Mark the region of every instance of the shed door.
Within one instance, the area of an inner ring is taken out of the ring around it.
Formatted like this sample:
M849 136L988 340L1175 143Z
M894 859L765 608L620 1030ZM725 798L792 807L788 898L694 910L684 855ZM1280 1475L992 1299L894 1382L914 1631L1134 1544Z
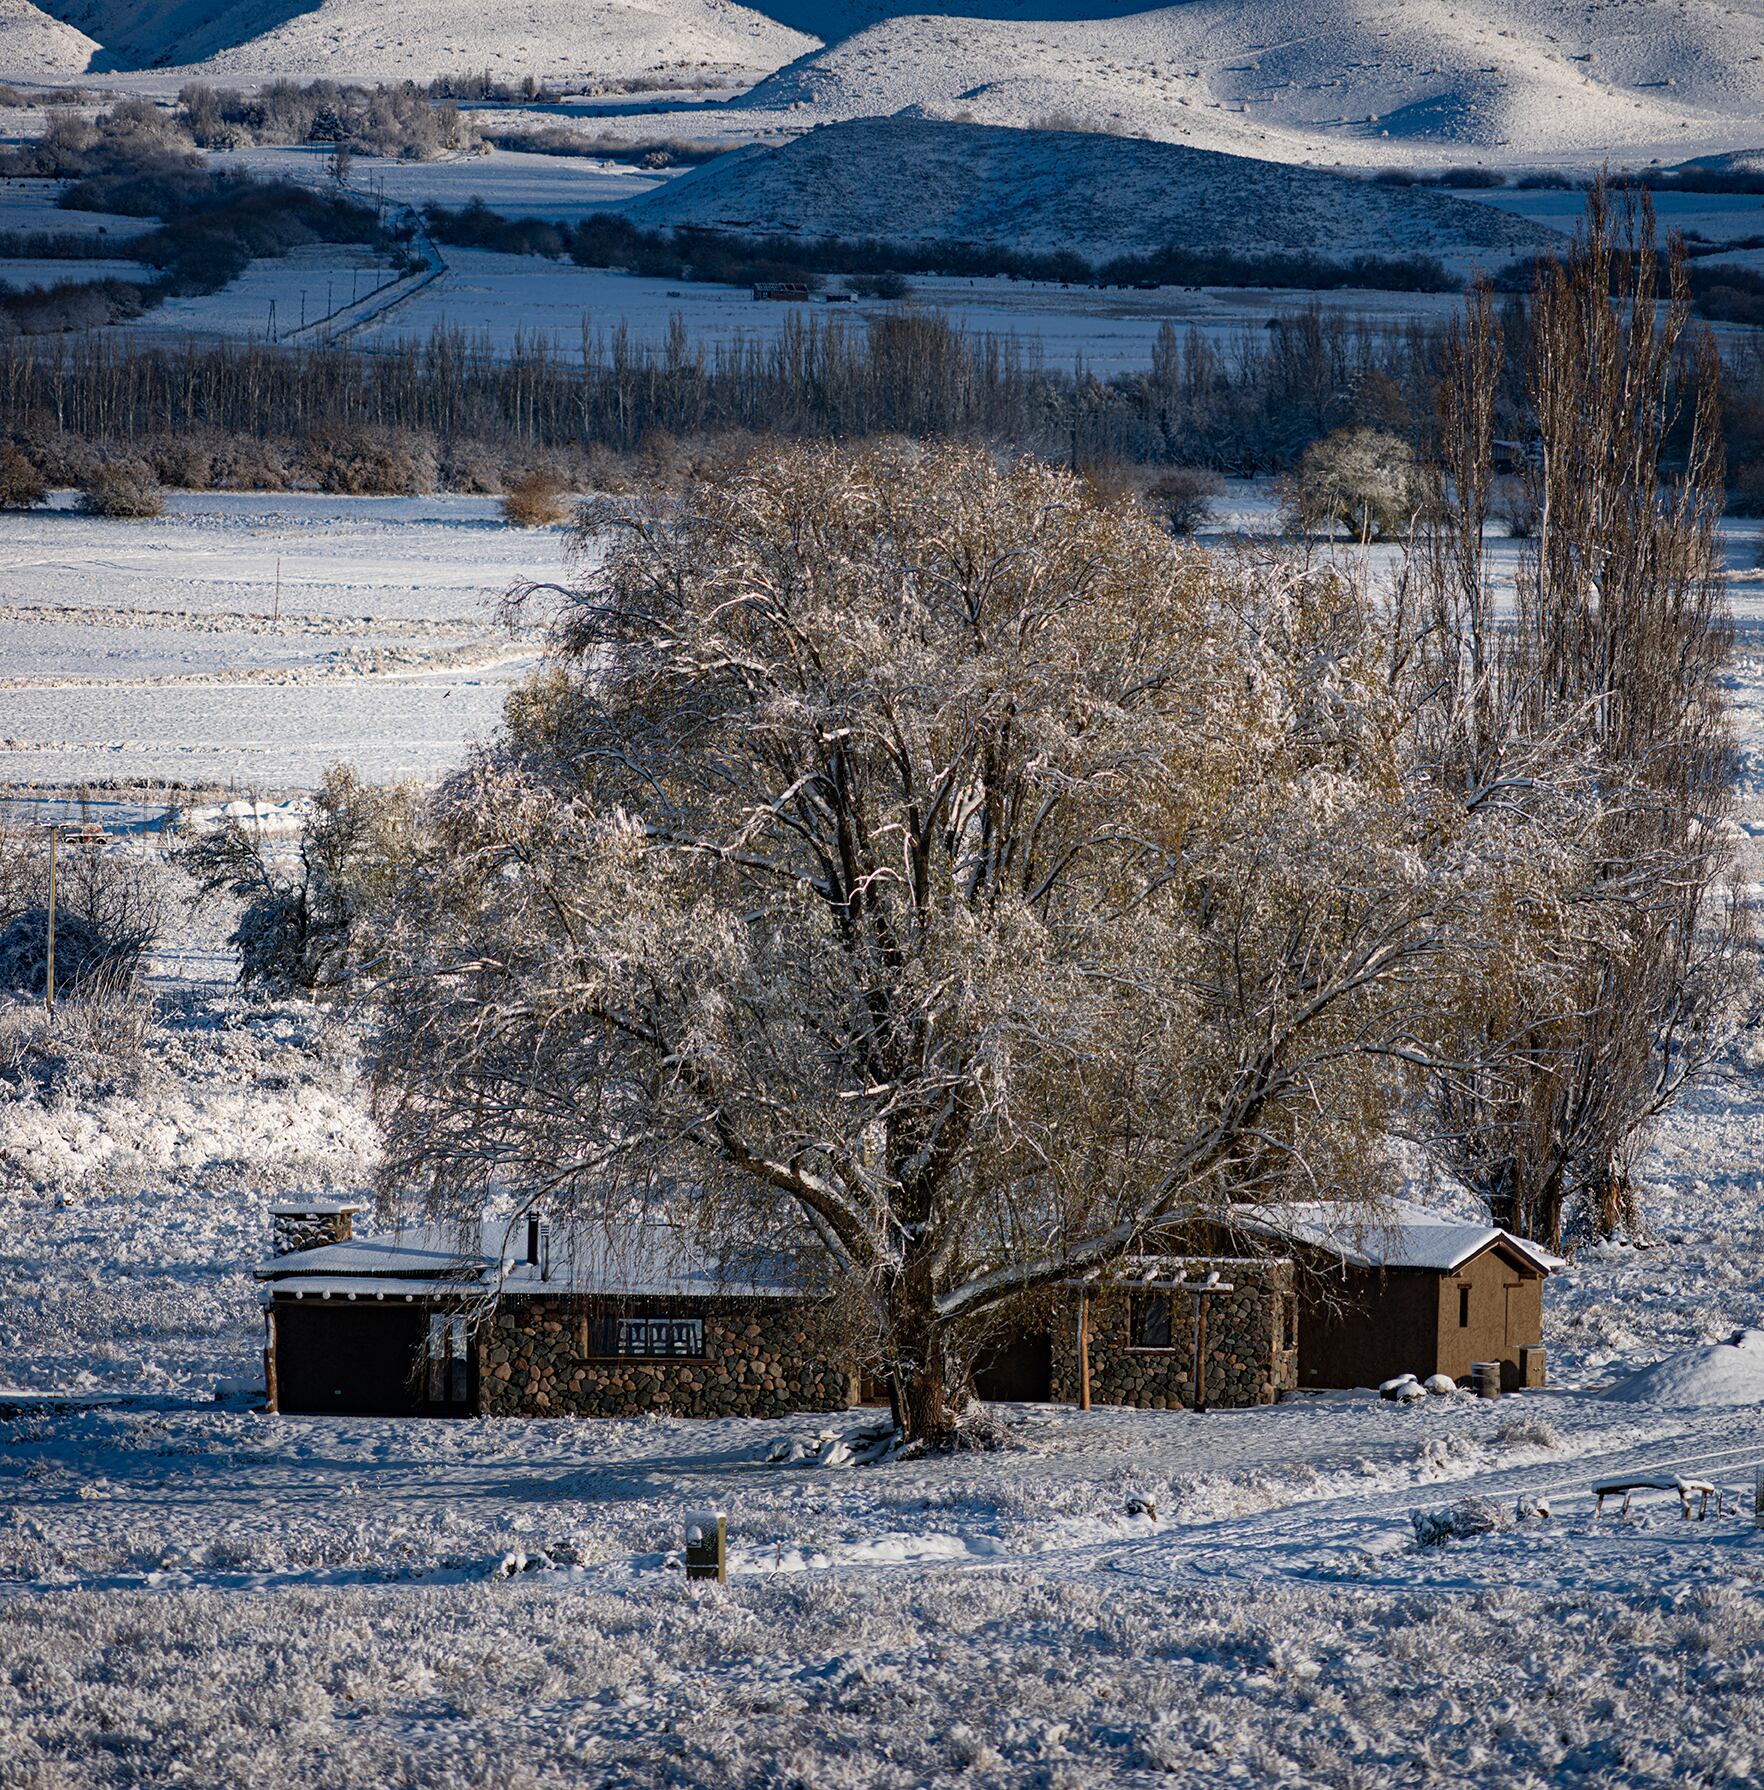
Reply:
M415 1305L373 1306L314 1301L276 1305L278 1400L281 1411L291 1414L405 1415L420 1412L422 1387L415 1372L426 1333L426 1313Z

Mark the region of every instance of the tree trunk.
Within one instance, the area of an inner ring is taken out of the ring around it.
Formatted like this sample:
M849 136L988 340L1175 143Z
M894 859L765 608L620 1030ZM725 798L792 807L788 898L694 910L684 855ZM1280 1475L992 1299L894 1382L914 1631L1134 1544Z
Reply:
M900 1387L899 1416L904 1441L934 1446L948 1439L955 1429L955 1406L950 1396L952 1363L946 1327L936 1316L927 1298L906 1298L896 1308L891 1326L895 1369Z
M939 1344L936 1351L937 1358L908 1370L905 1376L903 1411L903 1440L935 1445L948 1439L955 1429L954 1410L948 1394Z

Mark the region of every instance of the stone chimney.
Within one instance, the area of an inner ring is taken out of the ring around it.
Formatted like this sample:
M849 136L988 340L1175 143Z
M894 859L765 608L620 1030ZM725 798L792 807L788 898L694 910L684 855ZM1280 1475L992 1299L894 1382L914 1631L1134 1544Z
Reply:
M354 1234L352 1217L363 1208L357 1203L308 1201L278 1204L270 1208L272 1256L279 1256L351 1240Z

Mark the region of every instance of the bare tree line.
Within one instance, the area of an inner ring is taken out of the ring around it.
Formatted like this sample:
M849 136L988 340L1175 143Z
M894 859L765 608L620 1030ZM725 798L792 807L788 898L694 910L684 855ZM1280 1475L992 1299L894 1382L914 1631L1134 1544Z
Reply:
M502 457L632 451L663 434L688 443L733 433L848 439L887 434L979 440L1088 468L1117 463L1189 465L1245 474L1291 468L1310 444L1342 428L1375 428L1427 446L1447 350L1444 330L1415 324L1393 332L1312 307L1222 342L1166 323L1154 341L1148 370L1109 377L1048 365L1016 339L962 332L938 316L905 311L865 321L787 316L777 339L704 344L676 318L659 344L638 343L627 331L588 331L570 349L541 335L502 346L449 329L369 355L330 344L294 351L256 342L151 346L123 335L0 340L0 403L12 440L44 469L73 445L137 452L156 443L300 443L316 437L405 436L435 465L463 464L474 447ZM1720 396L1739 497L1764 508L1764 354L1739 347L1721 371ZM1502 312L1493 434L1511 443L1532 430L1524 365L1533 328L1529 305L1511 300ZM1689 414L1675 414L1667 436L1667 458L1681 464L1689 448ZM1686 376L1715 380L1714 362L1692 360Z

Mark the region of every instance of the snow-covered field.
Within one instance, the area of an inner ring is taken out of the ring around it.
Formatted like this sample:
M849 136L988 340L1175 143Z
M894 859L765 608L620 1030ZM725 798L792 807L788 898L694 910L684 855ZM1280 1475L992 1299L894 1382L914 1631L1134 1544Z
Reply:
M436 775L458 760L465 742L492 729L507 691L532 665L533 647L498 630L491 612L498 596L521 577L552 578L562 567L562 531L515 531L501 524L493 498L367 498L174 493L162 519L118 522L76 514L65 495L52 510L0 515L0 781L182 780L265 792L314 783L332 762L351 761L375 779Z

